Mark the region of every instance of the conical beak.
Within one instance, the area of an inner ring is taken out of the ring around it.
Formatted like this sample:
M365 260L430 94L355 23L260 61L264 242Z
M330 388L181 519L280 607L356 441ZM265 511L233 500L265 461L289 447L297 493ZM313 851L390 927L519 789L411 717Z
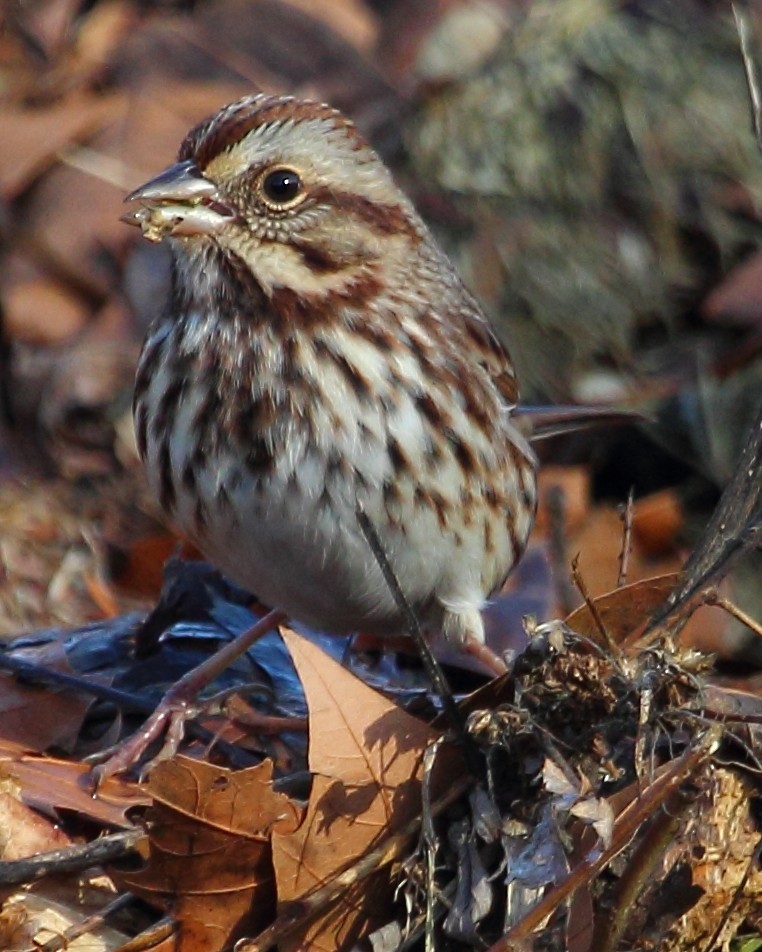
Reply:
M168 235L176 236L215 235L236 216L234 211L220 200L217 185L205 178L191 159L174 164L130 193L126 198L125 202L141 202L141 207L124 215L121 221L141 227L146 238L156 242Z
M159 202L179 202L199 200L205 197L213 197L216 193L216 186L203 176L191 159L172 165L132 192L125 198L125 202L140 201L148 203Z

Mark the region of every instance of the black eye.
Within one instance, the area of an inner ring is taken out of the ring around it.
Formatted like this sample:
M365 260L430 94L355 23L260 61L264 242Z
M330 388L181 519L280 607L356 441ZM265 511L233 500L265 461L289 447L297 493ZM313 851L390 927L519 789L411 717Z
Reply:
M267 173L262 181L262 190L266 199L274 204L283 205L290 203L299 195L302 187L300 177L295 171L285 168L278 168Z

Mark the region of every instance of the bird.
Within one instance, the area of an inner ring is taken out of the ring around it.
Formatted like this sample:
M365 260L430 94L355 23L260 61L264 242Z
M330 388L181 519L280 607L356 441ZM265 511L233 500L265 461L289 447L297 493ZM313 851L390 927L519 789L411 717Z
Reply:
M386 166L350 119L325 103L257 92L224 107L187 133L175 163L128 195L132 209L124 218L149 240L169 243L172 259L171 289L163 312L147 332L137 368L133 407L137 446L152 488L164 512L218 569L278 613L330 633L364 632L384 638L404 630L405 618L357 517L369 522L408 605L427 632L440 632L451 645L479 654L485 644L481 608L503 584L525 549L535 516L537 459L516 417L519 392L511 357L476 300Z

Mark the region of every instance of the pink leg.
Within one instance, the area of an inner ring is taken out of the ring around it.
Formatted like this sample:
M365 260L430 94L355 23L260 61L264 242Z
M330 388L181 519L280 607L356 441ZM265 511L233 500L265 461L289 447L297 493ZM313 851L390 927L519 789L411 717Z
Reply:
M121 744L118 750L103 763L93 768L90 778L96 787L103 779L132 767L142 756L149 745L166 731L168 741L151 764L175 753L183 736L184 723L198 712L196 697L200 691L210 683L253 644L287 618L286 614L279 610L272 610L254 625L218 651L204 662L188 672L168 690L154 712L145 723L141 729Z
M477 659L489 669L496 677L500 677L508 672L508 668L504 661L493 651L490 648L474 639L470 639L465 642L464 648L465 652Z

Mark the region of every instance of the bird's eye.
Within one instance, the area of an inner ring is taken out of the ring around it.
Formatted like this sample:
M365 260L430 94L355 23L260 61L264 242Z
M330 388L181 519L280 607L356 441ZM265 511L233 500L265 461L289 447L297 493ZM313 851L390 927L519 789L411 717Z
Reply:
M285 168L276 168L266 173L263 178L261 187L264 198L270 204L281 207L290 205L302 193L302 184L298 173L291 169Z

